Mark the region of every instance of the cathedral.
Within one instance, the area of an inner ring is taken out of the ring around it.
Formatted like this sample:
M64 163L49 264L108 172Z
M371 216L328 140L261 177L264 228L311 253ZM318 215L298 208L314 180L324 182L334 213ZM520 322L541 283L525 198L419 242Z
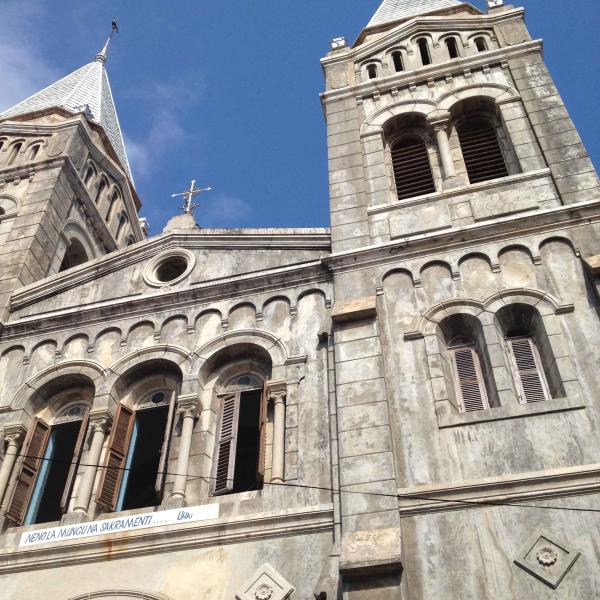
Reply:
M0 114L0 595L3 600L452 600L591 599L600 597L600 318L600 188L597 175L543 59L543 44L527 32L524 10L499 0L488 0L486 12L460 0L384 0L353 44L336 37L322 60L331 228L202 229L193 219L194 184L184 196L185 211L169 221L161 234L148 237L107 74L108 43L93 61Z

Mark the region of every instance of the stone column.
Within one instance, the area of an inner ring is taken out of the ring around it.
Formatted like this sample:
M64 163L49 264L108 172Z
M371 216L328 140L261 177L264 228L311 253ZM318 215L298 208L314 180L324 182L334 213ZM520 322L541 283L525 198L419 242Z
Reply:
M435 132L438 149L441 161L442 173L444 182L456 176L456 172L455 169L449 141L448 133L449 121L436 122L433 126Z
M0 470L0 506L2 506L2 502L8 486L15 462L25 431L21 425L16 426L10 426L6 427L4 436L7 443L7 447L3 461Z
M182 426L177 463L175 470L176 474L174 480L173 491L168 503L169 507L183 506L185 500L191 444L194 424L200 413L200 406L197 398L183 400L180 396L178 408L178 412L182 419Z
M110 428L111 417L104 412L99 414L91 414L90 421L92 432L92 439L87 459L87 463L78 492L73 512L83 515L87 514L90 500L106 435Z
M269 400L274 401L274 416L273 435L272 460L271 483L282 483L284 480L285 458L285 426L286 412L285 405L286 391L284 386L269 389Z

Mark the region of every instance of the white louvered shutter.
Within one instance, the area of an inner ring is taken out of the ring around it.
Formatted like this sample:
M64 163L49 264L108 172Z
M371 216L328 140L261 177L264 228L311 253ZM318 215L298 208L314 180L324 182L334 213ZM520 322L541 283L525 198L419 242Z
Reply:
M464 412L476 411L485 409L489 407L486 391L483 382L478 357L474 349L470 348L458 348L453 351L456 374L456 386L460 401Z
M520 387L521 399L523 403L537 402L547 400L550 396L548 386L546 380L535 344L531 338L517 338L513 339L509 339L508 343L513 357Z

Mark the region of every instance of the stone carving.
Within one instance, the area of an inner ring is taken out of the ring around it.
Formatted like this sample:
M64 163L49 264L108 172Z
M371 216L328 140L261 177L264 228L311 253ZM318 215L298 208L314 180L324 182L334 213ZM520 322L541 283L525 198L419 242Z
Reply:
M534 543L528 545L514 562L518 566L550 587L555 590L581 554L576 550L568 547L564 544L558 544L545 535L540 535Z
M286 600L294 591L294 587L288 582L272 567L265 562L253 575L236 595L236 600Z

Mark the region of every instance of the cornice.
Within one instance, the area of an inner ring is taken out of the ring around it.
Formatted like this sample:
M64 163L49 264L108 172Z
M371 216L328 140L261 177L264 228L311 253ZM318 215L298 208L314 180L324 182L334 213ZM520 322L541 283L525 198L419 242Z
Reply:
M507 60L535 52L541 52L543 47L542 40L534 40L509 47L501 48L439 64L431 65L414 70L395 73L387 77L370 80L339 89L322 92L320 96L323 104L351 97L358 97L371 94L376 91L382 94L387 93L393 87L407 87L413 84L426 84L428 80L442 78L448 75L460 74L467 68L472 70L493 64L500 64Z
M413 235L380 244L332 254L322 259L323 263L334 273L365 269L373 266L393 263L435 253L446 252L460 248L492 243L496 241L565 229L600 221L600 201L576 203L537 211L532 214L519 214L503 217L501 221L480 222L458 228Z
M324 267L321 260L251 273L205 282L195 282L187 289L156 292L145 295L130 295L105 301L79 305L63 309L37 313L33 316L24 317L4 325L2 332L2 340L9 340L22 337L28 334L38 335L62 330L71 326L90 326L117 317L121 319L132 318L162 311L184 309L192 306L200 309L204 305L227 299L245 298L249 295L302 285L330 283L331 275ZM42 301L45 296L39 296L35 301Z
M110 559L125 558L197 548L205 548L270 539L277 536L309 535L333 530L333 504L323 504L317 506L221 518L206 522L181 524L107 535L22 548L17 545L22 533L33 529L22 528L4 536L5 547L0 549L0 573L10 573L94 562L102 562L107 560L107 547L110 547Z

